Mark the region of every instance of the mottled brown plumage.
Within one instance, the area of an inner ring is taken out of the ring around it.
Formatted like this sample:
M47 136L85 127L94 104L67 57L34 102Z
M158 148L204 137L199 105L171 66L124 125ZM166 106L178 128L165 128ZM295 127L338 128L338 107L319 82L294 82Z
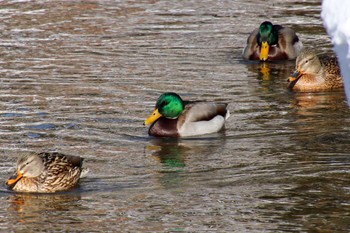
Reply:
M20 158L17 163L17 172L13 177L9 178L6 183L9 189L20 192L26 192L49 193L67 190L76 186L81 176L82 168L83 158L76 156L65 155L60 153L54 152L51 153L45 152L37 154L32 154L26 155Z
M308 49L304 49L297 58L296 63L296 70L288 80L289 84L288 86L291 90L301 92L312 92L329 91L342 88L343 86L343 80L341 76L340 69L336 57L323 56L319 58L314 51Z

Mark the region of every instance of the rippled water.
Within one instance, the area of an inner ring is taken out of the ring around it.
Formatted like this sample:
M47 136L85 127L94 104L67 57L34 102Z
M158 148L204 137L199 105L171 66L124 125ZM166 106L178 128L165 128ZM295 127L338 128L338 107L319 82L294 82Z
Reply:
M279 0L267 2L254 0L224 1L146 1L12 1L0 2L0 85L0 160L2 185L0 191L0 231L7 232L226 232L345 232L350 228L349 185L350 175L349 112L343 91L312 94L295 94L286 90L286 80L294 66L294 61L268 64L263 68L259 63L242 61L241 53L249 32L266 19L295 28L305 46L314 47L321 53L331 53L331 44L320 19L320 1L291 1ZM224 132L192 139L174 140L149 138L142 122L151 111L159 94L166 91L175 91L185 99L194 100L199 99L228 102L231 115ZM17 157L29 152L54 151L83 156L90 173L73 192L49 195L15 194L6 190L4 182L13 171Z

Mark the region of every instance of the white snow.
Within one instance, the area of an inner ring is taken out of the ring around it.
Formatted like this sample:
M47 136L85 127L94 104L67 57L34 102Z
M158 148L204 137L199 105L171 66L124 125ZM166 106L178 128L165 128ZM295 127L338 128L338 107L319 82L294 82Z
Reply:
M344 82L345 90L348 101L348 105L350 105L350 0L323 0L322 7L322 11L321 15L323 22L328 34L331 36L333 45L338 58L340 64L341 72Z

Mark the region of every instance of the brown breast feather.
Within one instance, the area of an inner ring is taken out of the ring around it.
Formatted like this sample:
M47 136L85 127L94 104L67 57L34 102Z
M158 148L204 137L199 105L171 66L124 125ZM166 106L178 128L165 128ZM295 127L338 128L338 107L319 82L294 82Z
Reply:
M163 117L160 118L150 126L148 133L152 136L163 137L177 137L179 136L177 128L177 125L178 119L170 119Z

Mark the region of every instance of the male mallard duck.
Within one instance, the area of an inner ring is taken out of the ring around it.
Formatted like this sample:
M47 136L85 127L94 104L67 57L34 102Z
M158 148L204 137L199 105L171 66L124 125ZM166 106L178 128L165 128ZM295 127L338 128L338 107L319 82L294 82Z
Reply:
M62 154L55 152L49 153L44 152L37 154L29 154L20 158L17 163L17 172L13 177L9 178L6 183L9 189L20 192L26 192L49 193L67 190L75 186L78 182L81 175L83 159L77 156L71 156Z
M178 94L169 92L161 95L158 99L156 103L155 109L151 115L145 120L144 125L152 124L149 129L148 133L152 136L165 137L180 137L193 136L213 133L217 132L223 128L225 121L229 116L229 112L226 108L227 104L223 103L203 102L184 102Z
M342 88L343 86L343 80L341 76L339 66L336 57L324 57L320 60L313 50L304 49L296 59L296 69L289 79L288 78L289 84L288 86L291 90L303 92L308 92L327 91Z
M282 60L289 60L294 59L297 57L303 46L301 42L296 34L292 29L278 25L273 25L270 21L266 21L261 24L259 28L255 29L250 35L247 40L247 44L243 51L243 58L251 60L259 60L264 61L269 60L273 61Z

